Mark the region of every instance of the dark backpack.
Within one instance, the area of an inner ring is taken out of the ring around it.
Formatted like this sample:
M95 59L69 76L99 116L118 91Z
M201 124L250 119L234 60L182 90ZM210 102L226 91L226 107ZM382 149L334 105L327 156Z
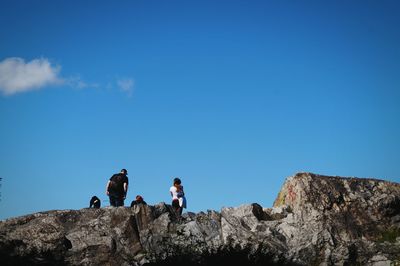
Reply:
M111 177L109 187L108 186L108 191L111 193L115 193L119 194L123 193L123 186L124 178L122 174L115 174Z

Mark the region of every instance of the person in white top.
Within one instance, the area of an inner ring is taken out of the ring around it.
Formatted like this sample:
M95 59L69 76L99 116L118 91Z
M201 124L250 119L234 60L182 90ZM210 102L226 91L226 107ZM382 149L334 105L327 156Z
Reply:
M175 178L173 181L173 186L171 186L170 191L170 193L172 197L172 207L174 208L178 215L181 215L184 207L185 209L186 207L186 199L184 195L183 186L181 185L181 181L179 178Z

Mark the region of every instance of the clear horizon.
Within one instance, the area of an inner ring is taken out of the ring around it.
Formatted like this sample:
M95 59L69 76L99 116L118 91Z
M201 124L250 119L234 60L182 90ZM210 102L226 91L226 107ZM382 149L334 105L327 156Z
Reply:
M400 183L399 151L400 147L400 2L396 1L220 1L82 1L0 1L0 172L1 184L0 219L55 209L79 209L88 207L90 198L96 194L102 201L102 207L110 205L104 191L108 179L123 168L127 168L130 185L125 207L139 194L148 204L170 203L169 188L174 177L180 177L186 193L189 211L196 212L256 202L270 208L286 178L302 171L324 175L381 179Z

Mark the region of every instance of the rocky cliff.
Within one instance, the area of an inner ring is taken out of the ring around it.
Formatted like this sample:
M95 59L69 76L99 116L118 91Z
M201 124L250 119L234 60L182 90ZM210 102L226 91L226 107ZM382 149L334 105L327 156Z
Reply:
M272 208L262 208L259 204L244 205L232 208L223 208L221 212L211 211L185 214L179 219L168 204L161 203L155 206L139 205L131 207L52 211L33 214L0 222L0 256L2 265L228 265L400 265L400 184L371 179L346 178L322 176L309 173L300 173L286 180Z

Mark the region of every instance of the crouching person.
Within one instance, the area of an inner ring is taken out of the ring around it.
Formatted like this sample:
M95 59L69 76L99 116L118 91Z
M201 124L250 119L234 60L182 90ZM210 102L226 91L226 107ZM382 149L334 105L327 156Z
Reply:
M134 207L135 205L140 204L147 205L147 203L146 203L141 195L137 195L135 200L131 202L131 203L130 207Z
M89 208L99 208L101 207L101 203L100 199L96 196L93 196L90 201L90 205Z

